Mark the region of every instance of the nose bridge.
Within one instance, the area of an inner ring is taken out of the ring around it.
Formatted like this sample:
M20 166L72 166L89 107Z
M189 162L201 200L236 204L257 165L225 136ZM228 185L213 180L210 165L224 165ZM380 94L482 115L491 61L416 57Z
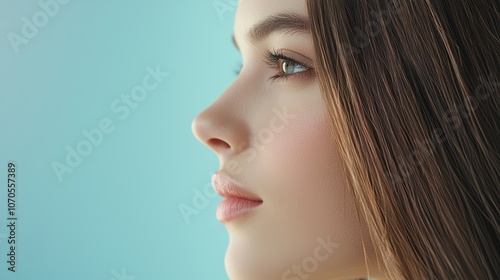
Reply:
M192 122L192 131L198 140L211 149L219 155L223 153L239 153L248 143L250 131L247 120L248 116L244 114L250 110L243 108L249 104L237 97L236 94L230 92L231 86L209 106L196 116Z

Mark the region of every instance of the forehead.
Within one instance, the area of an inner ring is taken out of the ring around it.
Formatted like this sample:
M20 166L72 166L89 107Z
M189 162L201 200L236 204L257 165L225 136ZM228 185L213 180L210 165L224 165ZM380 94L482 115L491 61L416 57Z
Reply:
M239 0L239 2L235 18L234 33L235 38L239 41L245 39L244 37L253 25L271 16L281 13L291 13L307 17L307 0Z

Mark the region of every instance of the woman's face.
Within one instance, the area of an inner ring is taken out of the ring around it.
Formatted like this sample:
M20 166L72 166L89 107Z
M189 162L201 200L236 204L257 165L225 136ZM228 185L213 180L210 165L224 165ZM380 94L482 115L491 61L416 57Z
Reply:
M378 276L374 252L364 224L358 222L353 197L348 190L338 152L331 135L327 112L314 71L315 55L311 36L307 28L306 0L240 0L234 25L234 38L243 58L243 65L239 75L217 100L197 116L193 122L193 131L197 138L216 153L220 161L220 172L238 182L242 187L260 198L264 202L244 215L222 221L228 230L230 240L225 259L226 269L230 278L239 280L250 279L338 279L367 276L367 264L372 278ZM363 250L363 240L366 248L366 264ZM288 75L278 79L277 75ZM305 21L305 25L300 23L301 18Z

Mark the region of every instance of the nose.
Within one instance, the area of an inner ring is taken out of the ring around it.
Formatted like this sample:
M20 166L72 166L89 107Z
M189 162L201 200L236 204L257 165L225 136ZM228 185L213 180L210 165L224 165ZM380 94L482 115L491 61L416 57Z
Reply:
M245 116L241 113L245 111L241 108L242 102L236 103L232 100L228 100L227 96L223 95L207 108L196 116L192 123L192 132L199 141L214 151L218 156L225 155L234 155L240 153L249 144L248 140L249 134L248 126L245 120Z

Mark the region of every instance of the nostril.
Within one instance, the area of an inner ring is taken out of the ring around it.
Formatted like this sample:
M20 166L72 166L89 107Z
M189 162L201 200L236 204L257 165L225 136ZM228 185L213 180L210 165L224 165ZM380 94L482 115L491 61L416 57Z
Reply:
M207 142L210 147L215 150L224 149L228 149L232 147L226 142L222 140L215 138L211 138L213 139L209 139Z

